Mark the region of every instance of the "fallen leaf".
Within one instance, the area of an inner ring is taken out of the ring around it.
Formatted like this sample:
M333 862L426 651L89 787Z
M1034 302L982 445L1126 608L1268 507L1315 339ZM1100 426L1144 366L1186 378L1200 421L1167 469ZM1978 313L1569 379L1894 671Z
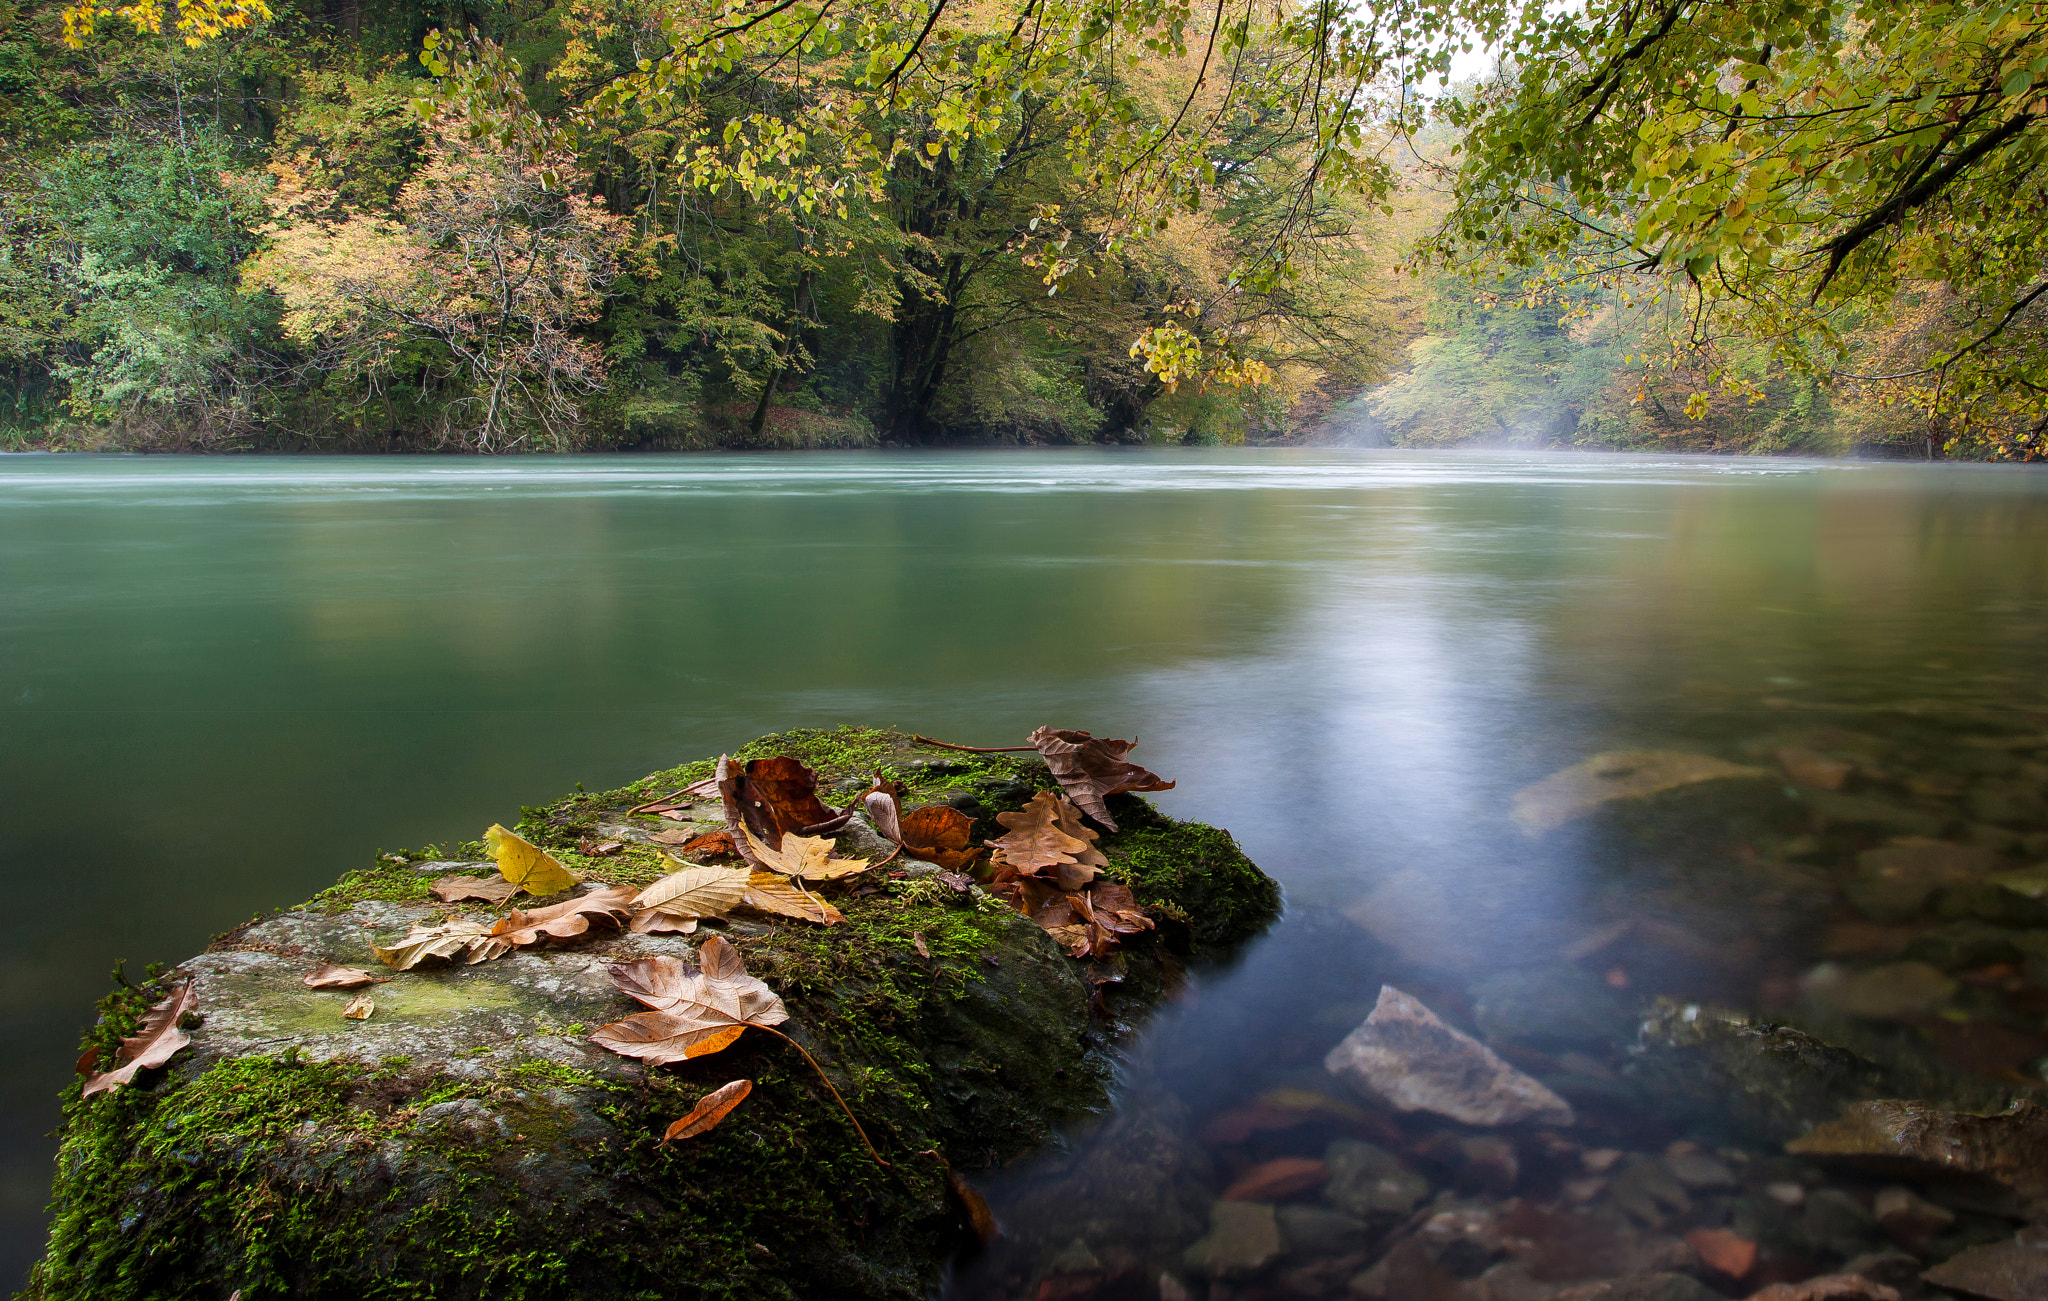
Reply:
M82 1076L90 1076L96 1068L101 1054L100 1046L96 1045L91 1045L76 1060L75 1067L76 1073Z
M868 870L875 864L865 859L845 859L832 856L833 841L828 838L786 834L779 849L771 847L755 836L751 829L742 827L742 831L755 858L769 870L809 881L839 880Z
M372 952L380 961L397 970L409 970L429 958L454 958L459 955L470 954L469 963L480 962L494 954L482 951L494 923L470 920L455 920L432 926L415 926L389 947L371 944Z
M1085 731L1041 727L1033 731L1028 738L1074 803L1110 831L1119 830L1103 803L1109 795L1127 792L1168 790L1176 785L1125 758L1137 742L1095 737Z
M949 871L957 871L977 858L981 851L970 845L974 820L958 808L937 804L911 810L900 818L901 844L907 856L935 864Z
M522 947L535 943L542 937L569 938L587 931L594 916L614 920L614 914L627 914L637 893L632 886L607 885L575 898L550 906L529 911L515 910L494 924L487 937L508 947Z
M531 895L542 896L561 892L574 886L581 879L539 848L499 825L493 824L485 833L486 844L497 861L503 878Z
M510 880L500 877L451 875L437 879L430 887L433 894L442 901L451 903L466 899L480 899L494 904L501 904L520 891L521 887Z
M611 1051L658 1066L718 1052L739 1038L747 1027L762 1029L795 1047L818 1074L877 1163L886 1166L824 1070L796 1040L773 1027L789 1020L783 1002L765 983L747 973L738 951L720 936L713 936L698 947L699 968L668 955L608 967L614 986L652 1009L600 1027L589 1038Z
M1769 776L1765 769L1735 764L1706 755L1654 750L1603 751L1516 792L1511 818L1526 834L1533 835L1554 828L1611 800L1646 796L1704 781Z
M91 1096L131 1082L136 1072L145 1068L163 1065L178 1051L190 1042L190 1035L178 1026L183 1017L198 1008L197 994L190 983L176 987L149 1009L136 1033L123 1039L118 1048L119 1055L128 1060L112 1071L90 1075L84 1083L82 1096Z
M1739 1279L1747 1275L1754 1266L1758 1251L1758 1243L1724 1228L1705 1228L1692 1230L1684 1235L1684 1240L1709 1267L1733 1279Z
M986 1247L1002 1236L1000 1226L986 1200L966 1179L948 1166L946 1177L947 1188L959 1199L968 1216L969 1223L981 1244Z
M604 857L619 854L624 848L623 842L615 840L596 842L586 839L579 841L578 852L589 857Z
M1275 1201L1323 1184L1329 1180L1329 1167L1323 1160L1304 1157L1283 1157L1261 1163L1244 1172L1220 1195L1223 1201Z
M771 871L757 871L751 874L743 904L760 911L827 925L845 922L843 914L824 901L804 891L790 879Z
M748 1025L766 1028L789 1019L781 999L762 981L746 973L738 952L720 936L712 936L697 949L701 970L669 954L610 966L611 979L619 989L652 1009L600 1027L590 1039L611 1051L660 1065L717 1052L732 1043Z
M899 816L899 802L896 792L878 788L864 794L862 801L871 821L879 833L894 843L901 845L903 837Z
M746 868L690 867L671 874L640 891L630 904L634 912L630 928L639 933L663 929L694 930L694 926L669 926L664 923L723 917L745 899L750 875Z
M388 983L388 978L380 978L358 968L323 963L305 976L302 983L310 988L353 988L373 983Z
M996 814L996 820L1010 831L1005 835L986 842L999 861L1025 876L1044 876L1057 882L1063 890L1078 890L1094 878L1109 862L1094 845L1099 835L1081 821L1080 810L1057 792L1041 791L1021 810Z
M700 1135L715 1127L747 1097L753 1088L751 1080L741 1079L730 1082L703 1096L686 1115L672 1123L665 1131L659 1146Z
M913 946L920 958L929 960L931 956L930 951L921 932L914 931L912 936Z
M835 834L846 826L859 801L842 810L833 810L817 797L817 774L798 760L785 755L749 761L744 766L734 765L728 756L721 756L716 775L717 786L724 799L728 826L735 839L735 849L752 859L739 839L743 830L750 831L773 848L780 848L783 836Z
M366 990L349 1001L344 1008L342 1014L345 1018L355 1020L368 1020L375 1010L374 1000L370 992Z
M724 829L707 832L699 832L677 829L652 834L648 839L652 843L667 847L672 845L681 855L696 858L739 857L731 833Z

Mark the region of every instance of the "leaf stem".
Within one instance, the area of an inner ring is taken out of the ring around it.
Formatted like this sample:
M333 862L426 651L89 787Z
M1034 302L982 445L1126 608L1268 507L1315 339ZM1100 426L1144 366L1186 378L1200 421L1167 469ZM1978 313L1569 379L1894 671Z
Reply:
M836 1101L877 1164L883 1168L890 1168L890 1164L881 1158L841 1095L812 1055L795 1039L770 1026L755 1024L753 1028L764 1030L781 1038L795 1047L813 1067Z

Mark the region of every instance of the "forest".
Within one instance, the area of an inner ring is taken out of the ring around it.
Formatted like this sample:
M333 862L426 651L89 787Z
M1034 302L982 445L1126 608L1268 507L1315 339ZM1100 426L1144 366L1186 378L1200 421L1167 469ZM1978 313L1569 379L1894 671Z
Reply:
M277 0L0 1L0 450L501 451L1091 442L1471 444L2036 459L2048 421L2040 171L2048 26L2030 6L1601 0L1565 18L1489 0L1344 10L1327 0L919 0ZM1452 81L1455 58L1482 46L1501 55L1488 77Z

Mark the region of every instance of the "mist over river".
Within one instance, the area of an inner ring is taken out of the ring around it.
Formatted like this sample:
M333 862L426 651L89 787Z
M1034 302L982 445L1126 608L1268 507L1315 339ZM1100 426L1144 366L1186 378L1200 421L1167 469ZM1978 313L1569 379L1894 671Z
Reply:
M0 1286L16 1287L41 1249L60 1092L112 965L179 961L251 914L300 901L383 849L468 838L580 783L596 791L780 728L871 722L971 745L1014 745L1040 723L1142 740L1135 758L1179 785L1151 798L1168 813L1226 827L1286 891L1286 917L1227 967L1206 970L1132 1046L1125 1095L1214 1151L1219 1186L1246 1162L1215 1126L1276 1088L1305 1088L1388 979L1458 1020L1501 972L1537 973L1566 999L1582 977L1623 1011L1657 995L1791 1014L2014 1090L2042 1085L2048 949L2020 919L2017 960L1949 963L1913 950L1946 984L1889 1007L1838 992L1955 919L1871 910L1854 891L1858 856L1908 837L1970 847L1985 878L2048 862L2048 473L2019 467L1508 453L1195 449L528 458L0 456L0 1094ZM1698 784L1697 799L1639 802L1629 817L1513 818L1517 792L1593 755L1628 749L1710 757L1769 775ZM1007 1288L1069 1237L1045 1207L1063 1168L1050 1158L988 1182L1015 1244L961 1275L957 1288ZM1595 1078L1600 1052L1539 1047L1521 1066ZM1087 1242L1067 1275L1112 1269ZM1996 988L1968 975L2004 963Z

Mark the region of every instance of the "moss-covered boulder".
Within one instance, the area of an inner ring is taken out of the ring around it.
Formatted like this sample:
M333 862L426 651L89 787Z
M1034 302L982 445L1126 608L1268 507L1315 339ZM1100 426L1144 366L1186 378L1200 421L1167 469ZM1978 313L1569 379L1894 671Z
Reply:
M457 909L434 903L428 885L446 871L485 869L478 844L388 856L303 905L233 931L150 987L113 992L87 1039L106 1053L171 981L192 980L202 1008L188 1049L134 1086L67 1102L49 1245L27 1298L297 1298L924 1297L970 1229L948 1176L998 1165L1044 1142L1062 1122L1107 1103L1108 1051L1164 987L1171 964L1244 940L1276 914L1277 890L1220 830L1168 820L1134 797L1117 797L1120 831L1101 842L1113 869L1160 923L1112 972L1074 962L1039 928L981 891L959 893L916 868L890 869L839 903L847 924L825 928L740 914L719 929L788 1004L788 1032L821 1062L890 1165L875 1164L818 1078L789 1043L753 1032L723 1053L652 1070L591 1045L588 1031L638 1009L611 985L606 964L660 953L688 956L698 937L605 930L472 966L426 965L375 986L371 1019L345 1020L346 992L307 989L300 978L322 961L373 966L368 942ZM945 801L987 820L1053 783L1035 756L965 754L925 746L899 734L847 728L761 738L738 755L795 754L849 795L879 768L906 782L911 804ZM627 811L710 773L708 760L527 812L518 829L594 882L646 883L672 866L649 836L716 817L715 803L666 819ZM710 1090L739 1077L755 1082L748 1100L712 1133L663 1149L660 1132ZM585 858L579 844L625 841L623 853ZM869 832L857 821L841 845L856 852Z

